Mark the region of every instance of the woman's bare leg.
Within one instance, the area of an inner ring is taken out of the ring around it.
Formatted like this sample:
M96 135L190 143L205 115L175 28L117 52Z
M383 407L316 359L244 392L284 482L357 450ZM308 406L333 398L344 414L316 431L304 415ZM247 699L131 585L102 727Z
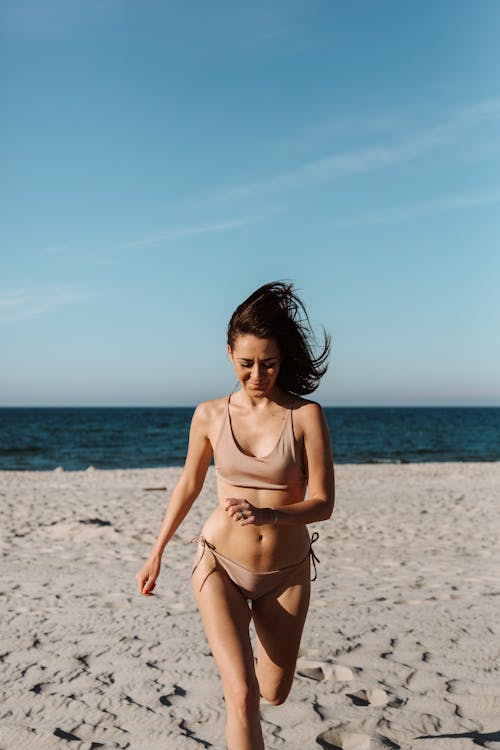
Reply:
M213 570L215 562L212 555L206 550L193 576L193 588L210 646L222 679L226 706L226 734L228 750L264 750L259 711L260 697L249 633L249 624L251 617L251 612L245 599L220 567Z
M262 697L274 705L283 704L289 693L294 679L297 656L310 598L310 572L309 565L304 565L285 590L277 595L272 593L259 598L253 602L253 616L258 646L256 671Z

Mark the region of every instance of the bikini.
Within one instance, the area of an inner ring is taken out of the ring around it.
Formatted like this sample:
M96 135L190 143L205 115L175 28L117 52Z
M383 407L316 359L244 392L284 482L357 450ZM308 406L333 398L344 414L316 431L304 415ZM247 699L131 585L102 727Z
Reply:
M282 430L277 443L271 452L262 458L245 454L238 445L233 432L229 408L230 396L228 396L220 431L214 447L214 458L216 475L225 483L238 487L278 490L286 490L293 484L306 481L307 477L301 450L296 444L293 428L292 409L287 410ZM319 535L315 531L311 537L308 553L299 562L273 571L256 572L249 569L217 551L214 545L202 535L195 537L191 542L198 542L202 552L192 571L193 575L208 549L214 560L214 566L201 583L200 590L211 573L218 568L224 570L228 577L247 599L253 600L272 592L282 591L300 570L309 566L311 559L314 570L313 581L317 576L316 564L319 560L312 547Z

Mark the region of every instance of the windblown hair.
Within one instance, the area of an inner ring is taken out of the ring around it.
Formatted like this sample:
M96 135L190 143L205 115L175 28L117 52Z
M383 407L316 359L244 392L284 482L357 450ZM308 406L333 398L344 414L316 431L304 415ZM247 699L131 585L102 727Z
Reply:
M238 335L250 334L260 338L272 338L277 342L282 358L276 384L284 391L296 395L305 395L313 392L318 386L321 378L327 370L327 361L331 346L330 336L323 330L324 341L321 352L316 356L313 351L316 341L305 307L295 292L293 285L283 282L271 282L260 287L236 308L229 322L227 332L227 342L232 351Z

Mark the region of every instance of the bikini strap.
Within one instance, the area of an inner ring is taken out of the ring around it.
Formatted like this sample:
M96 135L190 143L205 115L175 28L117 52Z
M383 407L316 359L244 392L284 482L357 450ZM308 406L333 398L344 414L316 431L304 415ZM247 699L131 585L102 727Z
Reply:
M293 418L293 410L291 409L287 409L286 419L287 423L285 428L287 433L287 438L289 447L291 451L294 461L296 460L296 443L294 427Z
M320 561L313 549L312 545L318 540L319 536L319 532L313 532L312 536L311 536L309 552L313 567L314 571L314 575L311 581L315 581L317 578L317 569L316 564L321 562Z
M201 534L192 538L189 543L201 543L202 547L202 553L193 569L192 569L190 577L185 583L182 590L184 591L187 587L195 572L202 560L205 553L207 546L211 551L215 551L215 546L211 543ZM208 573L202 583L200 587L200 591L204 584L210 573Z
M226 427L227 422L230 418L229 411L229 405L230 393L227 397L223 415L219 432L215 441L214 450L214 454L221 440ZM199 539L195 538L197 540Z

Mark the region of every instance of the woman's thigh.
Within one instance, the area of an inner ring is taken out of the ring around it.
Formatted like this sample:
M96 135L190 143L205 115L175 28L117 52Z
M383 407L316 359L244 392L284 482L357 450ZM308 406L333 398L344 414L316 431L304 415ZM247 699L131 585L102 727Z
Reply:
M301 567L284 591L263 596L253 602L253 617L257 638L257 674L261 695L273 704L282 703L288 695L293 681L299 647L310 599L310 564Z
M246 600L221 567L217 566L212 555L206 550L192 577L193 590L202 619L209 644L224 684L224 692L238 693L246 687L250 689L257 689L252 648L249 633L249 624L252 614Z

